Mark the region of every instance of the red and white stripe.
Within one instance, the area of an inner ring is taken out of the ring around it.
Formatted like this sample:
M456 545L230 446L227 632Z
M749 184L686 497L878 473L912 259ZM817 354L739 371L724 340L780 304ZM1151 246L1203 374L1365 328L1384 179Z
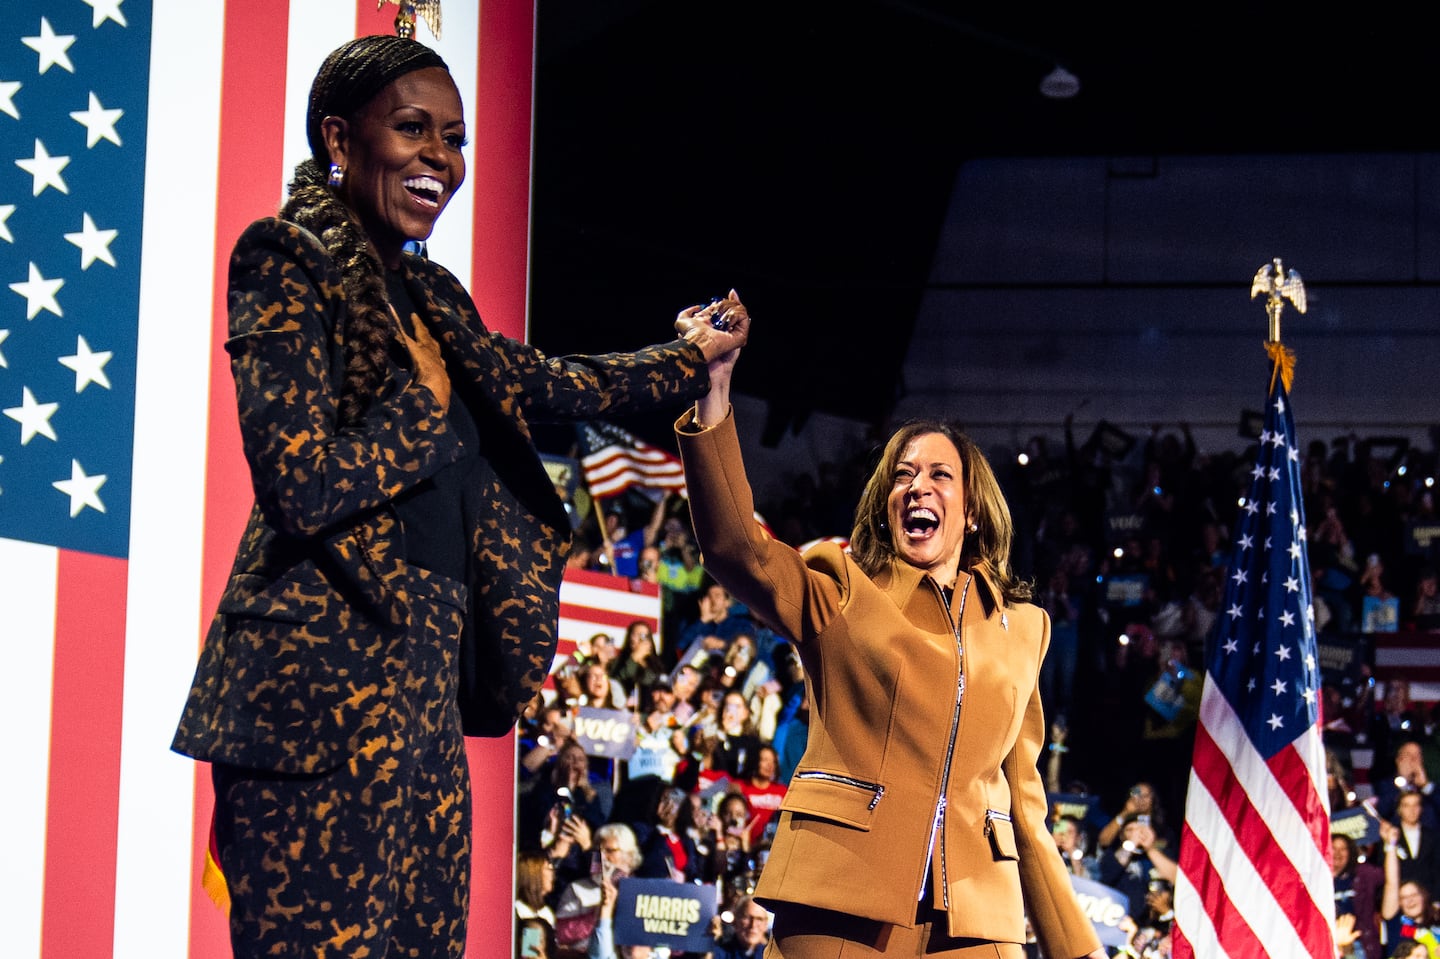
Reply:
M630 624L636 621L646 621L657 640L657 649L663 648L660 633L661 600L658 585L609 574L584 570L567 570L559 594L560 605L556 655L551 667L551 675L579 652L589 656L591 638L600 633L609 635L618 649ZM551 697L554 686L552 678L545 683L547 701Z
M208 770L167 749L193 672L199 641L223 586L252 496L236 432L233 389L223 351L225 270L230 246L249 220L275 212L294 163L305 154L303 114L309 83L325 54L352 35L393 32L393 5L377 12L374 0L154 0L141 285L131 542L128 563L0 540L0 607L12 681L0 702L0 727L11 731L4 804L9 831L0 908L6 956L21 959L216 959L230 955L223 917L200 891L198 878L209 820ZM447 3L442 41L418 31L447 60L465 103L471 141L467 192L448 207L430 244L431 253L466 282L491 327L518 338L526 335L534 0ZM470 955L508 954L512 892L513 739L470 742L478 835Z
M1440 701L1440 633L1406 631L1393 633L1369 634L1367 638L1374 643L1374 676L1382 685L1393 678L1408 681L1410 697L1414 702L1429 703ZM1377 696L1384 694L1377 690Z
M1323 747L1318 726L1312 726L1267 763L1257 752L1227 700L1207 677L1201 707L1175 893L1177 935L1174 956L1240 959L1271 956L1329 956L1333 950L1333 890L1330 885L1328 820Z
M597 497L613 496L632 486L638 487L682 490L686 487L682 465L678 457L636 439L634 447L624 448L614 444L582 459L586 482L592 496Z
M659 586L604 573L580 570L567 570L561 588L557 663L573 652L577 644L587 643L590 638L601 632L608 634L619 646L629 625L636 621L646 621L653 631L658 629L660 612Z

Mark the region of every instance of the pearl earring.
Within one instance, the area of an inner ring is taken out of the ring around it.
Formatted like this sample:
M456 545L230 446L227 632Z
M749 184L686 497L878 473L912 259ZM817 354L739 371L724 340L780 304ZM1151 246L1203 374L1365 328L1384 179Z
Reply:
M343 185L345 172L343 167L336 163L332 163L329 170L328 185L333 188L338 189Z

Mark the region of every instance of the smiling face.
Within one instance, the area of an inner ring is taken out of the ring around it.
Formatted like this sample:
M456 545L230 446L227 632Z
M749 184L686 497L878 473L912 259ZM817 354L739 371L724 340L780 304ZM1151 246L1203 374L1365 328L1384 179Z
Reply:
M940 433L924 433L913 438L902 452L892 474L892 486L887 498L886 516L896 554L907 563L928 573L943 586L950 586L956 577L967 524L964 479L960 453L952 441Z
M737 911L734 922L736 936L743 948L754 949L766 941L769 924L769 916L764 907L752 900L748 900L741 909Z
M1332 874L1336 877L1341 876L1350 865L1350 846L1342 836L1334 836L1332 840Z
M1399 904L1401 912L1406 916L1412 919L1421 919L1428 904L1426 895L1418 884L1413 882L1404 882L1399 889Z
M465 178L465 162L460 149L465 144L465 124L459 92L446 69L431 66L400 76L381 91L351 119L327 117L322 126L331 161L345 170L341 196L358 217L384 265L396 267L405 241L428 238L441 211Z
M1402 826L1413 829L1419 825L1422 813L1422 803L1420 794L1416 792L1406 792L1401 795L1397 803L1396 816Z

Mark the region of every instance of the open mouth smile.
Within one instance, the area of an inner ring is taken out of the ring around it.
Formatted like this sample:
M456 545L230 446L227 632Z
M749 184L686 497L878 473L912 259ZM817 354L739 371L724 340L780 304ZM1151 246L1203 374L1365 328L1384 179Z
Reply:
M437 178L427 175L408 177L403 182L404 187L415 200L424 207L434 210L440 209L440 201L444 194L444 186Z
M939 528L939 518L933 510L923 507L910 507L905 511L903 519L903 531L906 537L913 540L923 540L932 537Z

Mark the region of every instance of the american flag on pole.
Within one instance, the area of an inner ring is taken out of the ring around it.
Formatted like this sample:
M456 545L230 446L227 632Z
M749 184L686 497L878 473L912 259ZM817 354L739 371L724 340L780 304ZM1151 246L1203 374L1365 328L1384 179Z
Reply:
M0 635L8 655L0 724L7 737L3 808L7 836L0 881L0 919L6 959L205 959L230 955L223 916L200 890L199 873L210 820L209 771L167 749L192 675L200 638L228 572L252 496L237 437L233 387L223 349L225 271L231 244L248 222L278 209L290 170L305 153L303 105L323 55L353 35L393 32L394 6L377 11L375 0L41 0L8 4L0 24ZM493 330L525 336L534 0L446 3L443 39L417 31L445 57L467 108L469 185L441 219L429 250L467 284ZM472 740L477 828L494 823L501 832L484 846L509 849L513 794L513 742ZM511 877L507 862L478 860L472 904L472 953L494 955L510 937Z
M643 441L616 425L593 420L580 426L582 461L585 482L592 496L599 498L616 496L632 487L654 490L683 490L685 486L682 463L677 456Z
M631 488L662 493L669 490L678 491L682 497L688 497L681 459L673 454L644 442L618 426L600 421L583 423L579 428L582 453L581 460L585 483L594 498L616 496ZM774 535L766 520L757 510L752 515L768 535Z
M1333 957L1333 887L1330 868L1328 801L1319 716L1320 688L1300 479L1300 453L1277 350L1264 425L1240 519L1219 628L1208 655L1175 891L1174 957L1207 959L1294 956Z

